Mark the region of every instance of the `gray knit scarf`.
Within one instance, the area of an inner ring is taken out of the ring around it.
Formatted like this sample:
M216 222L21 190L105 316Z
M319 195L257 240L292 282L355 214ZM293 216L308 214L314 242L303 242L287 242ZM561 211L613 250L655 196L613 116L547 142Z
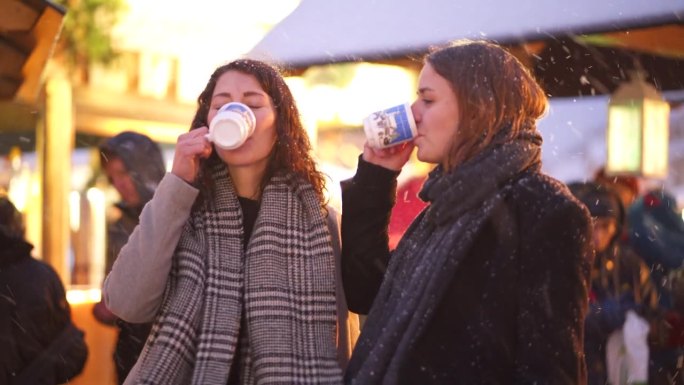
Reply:
M298 384L341 383L341 371L336 356L336 304L334 259L330 235L319 199L310 185L291 175L275 175L264 190L260 211L247 250L243 252L243 231L241 209L225 166L221 163L212 169L215 182L214 196L193 211L183 231L176 249L161 308L143 353L138 384L226 384L237 347L240 343L240 377L243 384Z
M490 146L477 156L448 173L444 173L440 166L431 172L420 194L421 198L431 203L414 221L402 238L392 256L382 284L365 323L345 375L346 382L357 384L395 384L400 382L399 372L413 348L415 342L430 323L435 310L441 301L461 260L466 256L480 229L491 218L494 211L507 195L514 180L527 170L539 170L541 137L533 131L528 131L516 139Z

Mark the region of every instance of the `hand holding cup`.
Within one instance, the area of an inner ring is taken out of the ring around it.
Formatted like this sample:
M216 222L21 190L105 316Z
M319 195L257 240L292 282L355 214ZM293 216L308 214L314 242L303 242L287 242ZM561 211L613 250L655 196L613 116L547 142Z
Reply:
M192 184L196 179L199 172L199 164L201 159L209 157L212 151L211 145L205 137L208 131L207 127L201 127L180 135L178 138L175 150L172 168L171 172L185 181Z
M412 141L418 133L409 102L375 112L366 117L363 122L367 141L364 147L363 160L396 171L400 170L408 160L413 149Z

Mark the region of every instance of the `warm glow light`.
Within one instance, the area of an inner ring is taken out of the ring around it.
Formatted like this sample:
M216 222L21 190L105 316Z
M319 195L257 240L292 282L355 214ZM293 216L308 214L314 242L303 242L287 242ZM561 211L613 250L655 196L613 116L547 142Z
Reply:
M204 88L208 80L209 76L220 63L208 61L202 55L188 56L179 61L178 76L176 80L177 84L177 97L179 101L183 102L196 104L197 98Z
M30 197L31 183L31 171L26 165L19 167L14 176L10 179L8 189L8 196L19 212L23 212L27 211L28 201Z
M361 63L357 65L354 78L342 92L337 108L340 122L349 126L361 126L363 119L372 112L411 101L415 98L415 74L401 67L388 65L380 65L368 63Z
M42 249L42 238L43 230L41 225L43 220L42 199L40 176L37 172L29 172L28 203L26 209L26 239L34 245L34 252Z
M22 161L20 148L16 146L15 146L10 149L8 156L8 161L9 159L11 167L14 171L20 168Z
M651 178L665 178L668 172L669 122L669 105L652 85L646 82L643 74L638 71L630 75L631 80L620 85L612 95L608 106L607 153L606 174L611 175L632 175Z
M194 0L191 7L185 2L173 2L158 0L126 0L127 9L112 32L118 48L125 51L145 53L147 56L173 58L177 60L175 64L170 66L166 63L150 63L152 67L159 66L160 74L151 73L152 80L143 75L139 77L143 89L155 92L166 91L168 83L162 81L169 74L175 78L176 95L169 95L181 101L194 102L216 67L244 55L255 46L270 28L278 23L298 6L301 0L253 0L240 2L209 0ZM150 80L150 85L142 85Z
M67 301L72 305L82 304L89 303L98 303L101 299L101 289L92 288L90 289L71 289L67 290L66 295Z
M94 187L87 190L86 195L90 209L90 217L89 222L92 229L91 255L89 270L89 283L98 284L104 280L106 244L106 204L105 193L99 189Z
M100 205L104 206L105 201L105 197L104 192L103 192L99 189L95 187L91 188L89 188L86 193L86 196L89 202L94 205Z
M76 232L80 229L80 193L77 191L71 191L69 195L70 220L70 225L71 231Z
M415 97L415 74L399 66L382 65L367 63L360 63L355 65L353 78L344 87L333 84L316 84L307 87L304 82L296 84L300 108L305 119L315 121L318 126L360 127L364 118L372 112L406 102L411 102Z
M111 117L97 116L92 115L87 117L80 117L79 121L87 122L88 127L79 131L80 132L105 137L110 137L127 130L137 132L145 135L160 143L176 143L178 136L187 132L189 128L189 124L179 124L160 122L152 122L144 120Z
M317 149L317 137L318 127L316 117L316 111L311 109L316 105L312 103L307 87L305 79L298 76L296 77L287 77L285 80L297 104L302 122L306 130L313 148Z
M342 90L330 85L318 84L308 89L309 97L305 100L306 104L305 110L309 112L314 112L316 122L320 124L332 123L339 120L338 115L341 108L344 108L340 105Z
M641 123L641 110L636 106L615 106L609 110L609 120L610 124L607 135L608 151L608 168L619 172L638 172L641 164L642 150Z
M145 52L140 52L139 71L139 79L138 90L141 95L149 96L154 98L161 99L165 98L169 89L170 79L175 75L173 72L173 58L167 55L163 55Z
M666 171L668 167L669 133L669 105L660 101L644 100L644 133L648 134L648 139L644 141L644 163L643 170L646 175L660 176L665 177Z

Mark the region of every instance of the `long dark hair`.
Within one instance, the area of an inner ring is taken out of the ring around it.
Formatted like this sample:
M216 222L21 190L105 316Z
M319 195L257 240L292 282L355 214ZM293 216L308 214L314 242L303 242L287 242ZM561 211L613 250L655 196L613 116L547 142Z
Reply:
M514 56L498 45L484 41L461 40L448 47L437 50L429 54L425 60L441 76L449 82L459 104L459 129L450 153L449 166L461 163L469 159L491 144L495 137L500 141L500 131L509 130L504 140L517 137L522 130L535 130L535 121L545 113L548 103L547 99L542 89L525 67Z
M316 164L311 155L312 148L307 134L302 124L299 112L294 99L280 72L274 67L264 62L248 59L239 59L217 68L211 76L204 90L198 97L198 108L192 123L191 130L208 125L207 118L213 93L219 78L228 71L235 71L254 76L262 88L271 97L275 111L276 118L275 122L277 139L271 154L266 171L261 183L261 192L275 172L291 172L311 184L323 204L325 200L324 192L325 186L325 179L323 175L317 168ZM214 150L210 157L204 161L201 168L202 172L200 179L201 189L213 189L213 184L209 177L208 169L221 160Z

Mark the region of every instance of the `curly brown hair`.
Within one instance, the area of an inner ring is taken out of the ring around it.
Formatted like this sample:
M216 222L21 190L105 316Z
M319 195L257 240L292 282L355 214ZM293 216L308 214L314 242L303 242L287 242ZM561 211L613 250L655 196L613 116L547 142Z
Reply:
M262 192L271 177L278 172L290 172L310 183L324 205L325 176L319 171L311 154L312 148L307 134L302 124L299 112L292 94L283 77L278 69L264 62L248 59L239 59L217 68L211 76L204 90L198 97L198 107L191 126L191 130L208 125L207 118L213 93L219 78L228 71L235 71L254 76L262 88L271 97L275 111L276 118L275 122L277 139L270 156L267 168L261 183ZM201 188L208 189L213 188L213 184L209 179L207 170L221 160L214 151L210 157L204 161L202 165Z
M543 90L520 61L499 45L485 41L460 40L447 47L436 50L426 56L425 63L429 63L435 71L449 82L459 105L459 121L458 134L452 146L449 166L461 163L469 159L491 144L494 138L498 141L517 137L521 131L536 129L535 121L547 111L548 101ZM497 134L508 129L507 135L503 138Z

